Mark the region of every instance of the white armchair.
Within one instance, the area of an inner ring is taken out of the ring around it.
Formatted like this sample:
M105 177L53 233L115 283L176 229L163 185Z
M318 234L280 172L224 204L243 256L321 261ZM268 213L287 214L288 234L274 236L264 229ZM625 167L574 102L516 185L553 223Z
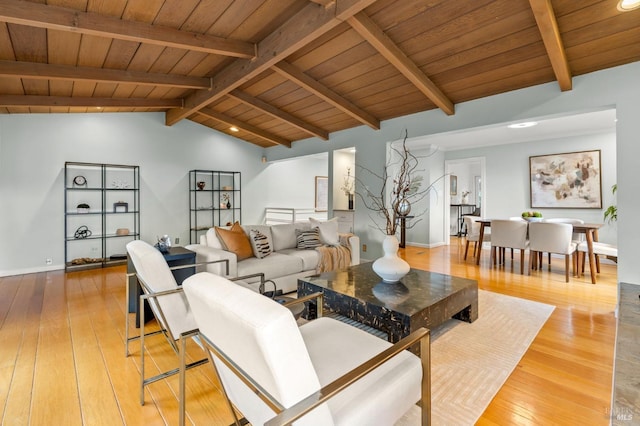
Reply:
M572 233L573 227L571 224L563 223L535 222L529 224L529 239L530 245L529 274L532 271L536 258L537 253L553 253L560 254L565 256L565 276L566 282L569 282L569 267L570 257L576 252L576 244L572 242ZM573 263L574 273L577 272L577 256L573 256L574 261Z
M491 225L491 230L492 240L491 238L493 264L496 265L498 256L500 259L499 264L504 264L504 254L505 248L517 249L520 250L520 273L524 275L524 260L525 250L530 247L527 238L527 230L528 222L521 220L492 220Z
M419 400L422 406L422 424L428 424L430 419L429 337L427 329L420 329L394 345L347 324L328 318L318 318L299 327L289 309L251 291L233 284L222 277L204 272L185 279L183 286L199 328L198 334L203 341L221 382L231 410L233 404L252 425L273 425L294 423L301 425L350 425L393 424ZM184 421L184 376L181 375L181 422ZM419 342L422 358L404 349ZM321 292L301 300L322 296Z

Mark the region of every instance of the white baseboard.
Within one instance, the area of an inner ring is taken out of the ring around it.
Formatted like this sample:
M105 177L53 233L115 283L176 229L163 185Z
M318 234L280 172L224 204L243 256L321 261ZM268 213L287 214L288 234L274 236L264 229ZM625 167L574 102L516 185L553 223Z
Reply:
M64 265L48 265L42 267L21 269L13 270L4 270L0 271L0 277L12 276L43 272L47 272L59 270L63 270L65 269Z
M408 246L426 248L434 248L442 246L446 245L445 244L444 242L440 242L428 244L411 242L407 242L406 245Z

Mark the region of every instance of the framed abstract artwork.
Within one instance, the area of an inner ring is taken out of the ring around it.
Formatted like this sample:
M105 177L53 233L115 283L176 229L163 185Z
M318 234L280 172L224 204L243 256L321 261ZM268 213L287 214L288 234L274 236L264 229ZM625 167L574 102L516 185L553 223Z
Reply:
M601 167L601 150L592 151L586 151L534 156L529 157L530 175L530 186L531 208L602 208Z

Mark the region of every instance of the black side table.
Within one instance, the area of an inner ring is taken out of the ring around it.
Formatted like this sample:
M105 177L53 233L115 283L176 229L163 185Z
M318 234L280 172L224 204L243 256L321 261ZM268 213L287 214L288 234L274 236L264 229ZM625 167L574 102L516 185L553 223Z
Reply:
M194 264L196 263L196 253L180 246L176 246L171 248L168 253L162 253L170 268L171 267ZM128 283L129 289L128 313L136 312L136 327L139 327L139 300L142 290L135 276L131 276ZM184 280L196 272L195 267L179 269L172 271L178 285L181 285ZM129 256L127 256L127 273L135 273L135 269ZM154 317L147 303L145 303L145 318L148 320Z

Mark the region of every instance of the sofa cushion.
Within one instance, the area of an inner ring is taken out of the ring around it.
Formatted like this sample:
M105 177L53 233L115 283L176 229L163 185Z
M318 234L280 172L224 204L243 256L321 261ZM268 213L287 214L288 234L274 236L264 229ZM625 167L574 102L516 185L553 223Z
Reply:
M242 276L259 273L264 273L266 279L274 278L296 273L303 271L303 260L299 257L286 255L274 252L266 258L262 259L252 257L238 263L237 268L237 272L238 276ZM246 281L252 282L251 278Z
M216 232L223 245L225 250L235 253L238 261L253 257L253 251L248 237L242 230L238 224L237 228L235 224L230 230L216 227ZM235 227L238 230L234 230Z
M215 228L211 227L213 228L208 229L205 235L205 245L206 245L212 248L220 249L224 249L223 245L222 244L217 235Z
M273 250L278 251L289 248L296 248L296 236L295 229L303 229L307 230L311 228L308 223L289 223L287 224L279 224L271 226L271 233L273 237Z
M278 253L296 257L301 259L303 263L303 271L315 271L316 267L318 264L320 257L320 253L314 249L315 250L299 249L284 249Z
M271 247L269 243L268 238L261 232L255 229L251 229L249 235L250 241L252 248L254 256L260 259L266 257L272 253Z
M314 249L322 245L322 242L320 241L319 232L318 228L313 228L309 230L303 230L297 229L295 230L296 236L296 248L301 250L310 249Z
M338 229L338 218L333 218L327 221L320 221L314 218L309 217L309 220L312 227L318 227L320 234L320 239L324 244L333 246L339 244Z

